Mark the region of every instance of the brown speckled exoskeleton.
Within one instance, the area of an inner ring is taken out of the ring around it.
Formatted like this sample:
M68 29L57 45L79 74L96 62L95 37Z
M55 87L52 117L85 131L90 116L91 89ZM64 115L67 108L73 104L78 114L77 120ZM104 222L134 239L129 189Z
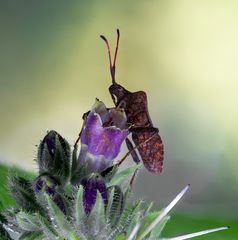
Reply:
M115 66L117 55L119 43L120 33L117 28L117 41L115 53L114 58L112 64L112 61L109 44L107 40L103 35L99 36L106 42L109 57L110 71L112 80L112 84L109 88L109 91L116 107L119 107L124 109L127 116L127 122L130 127L130 131L132 134L132 139L136 146L138 150L145 167L152 173L159 173L162 171L164 155L164 149L162 141L159 132L158 128L154 127L148 112L147 96L144 91L131 92L126 89L117 83L115 79ZM130 151L134 161L138 163L139 159L138 155L136 153L135 149L128 138L126 141L127 146Z

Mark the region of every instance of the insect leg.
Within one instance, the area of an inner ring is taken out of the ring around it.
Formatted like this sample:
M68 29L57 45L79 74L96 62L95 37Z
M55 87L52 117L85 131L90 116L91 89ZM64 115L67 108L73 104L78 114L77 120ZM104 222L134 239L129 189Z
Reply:
M134 162L137 164L140 163L140 160L138 155L135 149L132 148L134 148L132 142L128 139L130 138L126 138L126 143L128 150L132 153L130 153Z
M139 169L137 168L133 174L133 177L132 175L129 185L130 183L130 185L131 190L135 182L136 177L138 173Z
M144 141L139 144L135 146L129 151L128 151L122 159L117 163L115 164L118 166L120 166L124 161L131 153L133 151L136 149L137 149L142 145L146 143L152 139L156 134L153 134L153 135Z
M75 149L81 137L82 132L85 126L87 117L89 113L89 111L85 113L84 112L82 119L83 117L83 124L79 133L77 140L75 142L74 147Z

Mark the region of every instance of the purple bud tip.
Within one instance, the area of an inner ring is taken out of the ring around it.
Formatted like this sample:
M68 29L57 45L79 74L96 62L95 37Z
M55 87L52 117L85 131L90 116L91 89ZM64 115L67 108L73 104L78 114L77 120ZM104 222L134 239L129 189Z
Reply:
M93 208L96 202L97 195L97 191L99 191L103 200L105 206L107 205L108 201L108 196L107 189L106 185L104 181L100 176L96 175L94 175L94 176L88 179L84 179L81 183L84 187L83 200L84 209L86 214L89 215Z
M96 186L96 182L94 178L88 179L84 186L83 201L84 208L85 212L87 215L90 214L91 211L96 202L97 191Z

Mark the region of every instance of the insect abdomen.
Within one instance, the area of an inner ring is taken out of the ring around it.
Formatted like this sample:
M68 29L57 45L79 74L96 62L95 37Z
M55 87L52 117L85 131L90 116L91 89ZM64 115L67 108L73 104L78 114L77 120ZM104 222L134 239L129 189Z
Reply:
M158 129L156 128L151 127L149 128L138 129L132 132L132 138L134 142L138 146L138 150L140 154L143 161L145 167L151 172L156 173L162 173L164 154L164 149L163 144L161 138L158 133ZM145 141L149 139L150 138L152 138L148 141Z

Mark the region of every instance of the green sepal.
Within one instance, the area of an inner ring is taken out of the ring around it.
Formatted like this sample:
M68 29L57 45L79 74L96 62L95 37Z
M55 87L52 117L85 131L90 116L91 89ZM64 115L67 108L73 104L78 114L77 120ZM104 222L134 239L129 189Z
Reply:
M93 208L91 214L90 212L89 219L92 216L94 219L95 224L94 225L94 230L95 228L97 232L100 233L100 231L106 224L106 207L102 198L100 194L97 194L96 201L96 202Z
M70 239L70 237L73 233L73 230L71 226L63 212L61 210L50 197L46 194L44 194L48 204L49 208L50 215L52 216L56 225L55 229L59 235Z
M126 240L127 239L125 234L120 234L116 236L115 236L114 240Z
M73 150L72 157L71 175L71 177L70 181L72 185L76 186L80 185L82 179L86 176L90 174L90 173L86 164L81 164L77 157L77 145L75 145Z
M63 240L63 238L59 236L52 226L48 219L45 218L38 214L38 220L43 233L46 238L52 240Z
M84 215L83 200L83 187L81 186L79 186L78 189L75 201L75 213L76 225L79 226L80 222Z
M8 182L8 187L12 197L13 197L19 207L20 207L24 210L32 212L38 212L42 210L40 205L37 203L32 186L32 183L28 180L21 177L15 176L10 176Z
M40 232L25 232L20 236L19 240L44 240L43 234L39 231Z
M142 201L138 201L136 204L127 206L123 211L120 219L116 227L110 234L107 240L114 240L116 236L117 236L123 233L127 233L128 229L128 225L129 227L130 225L140 212L142 203L143 203Z
M150 236L151 237L159 237L163 229L170 218L171 217L167 216L158 224L152 229L150 233L148 233L145 237L144 234L147 230L147 229L156 218L160 215L160 211L156 211L156 212L149 213L148 215L144 217L142 224L138 232L137 236L138 240L140 239L141 240L145 238Z
M117 224L120 218L123 211L124 203L124 198L123 193L120 188L119 186L112 186L107 189L109 198L107 207L106 208L106 217L109 224L113 227L115 227Z
M115 174L114 176L108 184L108 186L119 185L126 179L127 179L128 176L136 171L136 170L141 168L142 166L142 164L137 164L139 165L134 165L123 170Z
M56 135L55 144L56 144L56 148L55 159L54 158L55 165L53 171L55 172L52 174L58 176L63 186L64 185L65 185L69 179L71 162L70 157L70 147L67 141L64 138L64 144L65 150L62 145L62 144L59 139L59 137L60 136Z
M23 211L21 211L16 214L16 219L18 224L20 228L26 231L32 232L35 231L40 231L40 227L38 219L36 215L36 214L27 213Z

